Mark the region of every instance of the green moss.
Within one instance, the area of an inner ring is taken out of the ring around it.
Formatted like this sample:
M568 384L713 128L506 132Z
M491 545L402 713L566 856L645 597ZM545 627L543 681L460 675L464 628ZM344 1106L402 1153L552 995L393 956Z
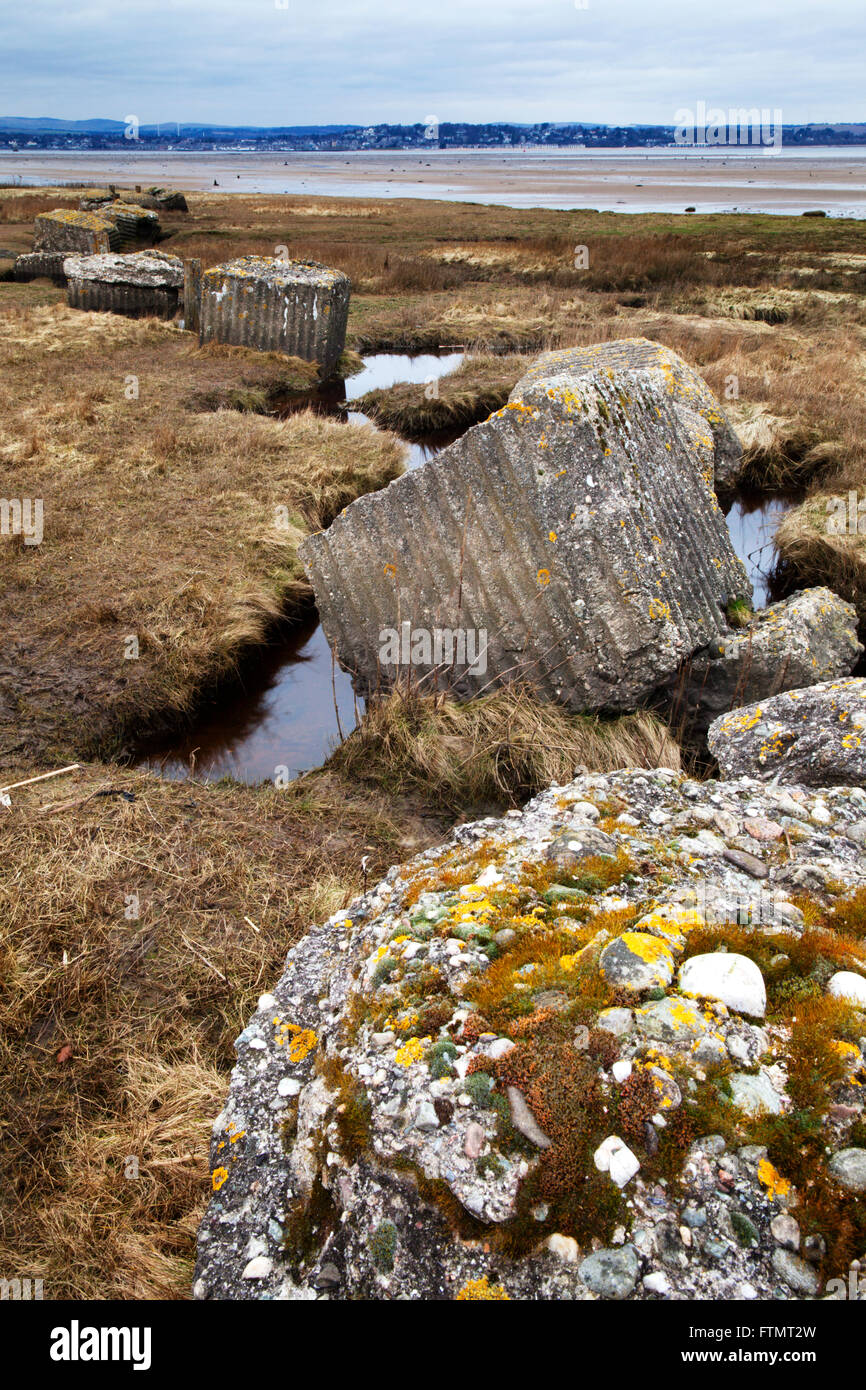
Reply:
M389 980L391 976L397 967L398 963L396 959L389 956L385 956L378 963L373 973L372 980L372 986L375 990L381 985Z
M735 1211L731 1213L731 1224L739 1245L744 1248L749 1248L758 1244L760 1239L758 1230L750 1219L740 1212Z
M492 1107L493 1083L492 1079L486 1072L478 1071L466 1077L464 1088L471 1098L474 1104L480 1108L486 1109Z
M394 1223L388 1220L382 1220L370 1234L368 1241L368 1247L373 1263L380 1272L387 1273L393 1269L398 1240L398 1232Z
M441 1079L452 1075L453 1069L453 1061L458 1055L456 1046L448 1039L439 1039L428 1051L426 1059L433 1079Z

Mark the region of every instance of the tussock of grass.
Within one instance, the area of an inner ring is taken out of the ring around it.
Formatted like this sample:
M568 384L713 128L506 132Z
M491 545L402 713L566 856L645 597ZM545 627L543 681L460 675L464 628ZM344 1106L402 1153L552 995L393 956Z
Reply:
M831 441L821 439L819 427L800 418L793 419L776 416L761 407L748 407L744 410L730 412L734 426L743 446L743 465L739 485L751 491L773 492L792 492L803 487L838 458L839 446Z
M679 768L679 749L665 726L652 714L643 712L611 719L573 715L558 706L540 702L528 689L513 686L461 704L447 695L426 695L400 688L371 702L360 724L336 752L328 764L346 776L372 782L386 789L415 788L425 791L453 811L465 811L486 803L517 805L551 783L569 781L581 765L592 771L608 771L628 766Z
M0 878L0 1145L0 1265L9 1277L44 1277L46 1298L187 1298L197 1225L208 1193L207 1147L211 1124L223 1101L235 1038L264 992L281 974L286 950L311 921L320 921L364 888L360 860L366 853L373 882L390 864L439 840L446 826L439 820L422 821L406 800L351 788L333 775L310 776L284 789L163 782L151 774L93 765L65 777L12 793L14 807L3 815L4 871ZM132 894L138 895L138 917L127 916Z
M815 584L824 585L856 606L860 625L866 624L866 534L830 534L826 528L831 512L827 506L837 495L828 491L814 493L807 501L787 512L780 521L775 538L780 557L777 578L789 588ZM857 497L866 496L866 477L862 488Z
M417 438L451 427L468 427L486 419L490 414L504 406L515 384L533 359L525 355L477 353L471 355L454 371L440 378L436 384L436 394L429 397L426 386L408 383L368 392L354 403L381 427L394 430L408 438Z

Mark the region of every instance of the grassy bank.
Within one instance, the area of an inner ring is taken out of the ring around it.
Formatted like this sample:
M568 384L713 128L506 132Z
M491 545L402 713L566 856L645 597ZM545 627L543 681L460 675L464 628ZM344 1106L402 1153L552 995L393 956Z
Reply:
M1 809L5 868L0 878L0 1184L0 1263L13 1277L43 1277L47 1298L187 1298L196 1228L207 1193L207 1147L211 1123L221 1106L233 1057L232 1043L261 994L280 976L287 947L311 921L322 919L363 889L362 857L373 882L394 862L440 839L446 824L421 801L359 789L333 774L312 776L283 789L172 783L145 773L92 764L61 778L12 792L12 810Z
M558 706L540 703L528 689L514 686L462 704L445 695L424 695L412 690L397 690L370 705L360 725L335 752L328 765L356 783L372 784L391 794L403 788L428 796L455 815L472 803L517 806L552 783L569 781L581 765L589 771L605 772L624 767L680 767L680 750L664 724L648 712L612 718L573 715Z
M8 495L44 501L44 539L32 547L19 535L0 536L0 619L5 637L0 682L0 751L54 759L117 750L153 723L180 717L297 606L312 599L295 551L302 535L327 525L348 502L400 474L404 447L392 436L302 413L283 420L205 407L242 390L275 390L310 375L309 365L238 349L198 348L191 336L160 320L134 320L55 307L7 313L0 341L0 451Z

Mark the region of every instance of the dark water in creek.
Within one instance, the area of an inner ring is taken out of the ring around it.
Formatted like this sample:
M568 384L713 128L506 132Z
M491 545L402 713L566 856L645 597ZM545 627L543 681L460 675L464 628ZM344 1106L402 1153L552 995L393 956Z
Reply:
M211 709L202 712L191 727L154 742L142 751L139 761L170 778L195 777L213 779L228 775L248 783L295 775L321 765L339 741L353 729L364 703L354 697L349 676L335 663L314 610L290 634L262 651L244 671L243 683ZM462 352L443 355L375 354L365 359L364 370L333 391L319 397L317 407L330 414L342 413L349 422L370 423L363 413L345 408L368 391L404 382L423 383L454 370L462 360ZM789 500L763 497L743 497L734 503L726 518L734 549L742 559L754 589L754 606L760 607L773 600L768 588L776 557L772 536L777 521L790 504ZM407 467L415 469L459 434L408 444Z
M334 661L315 611L307 619L245 667L242 685L216 706L201 713L192 726L152 743L143 750L139 761L170 778L187 777L193 765L196 776L214 779L228 774L251 784L274 777L284 768L290 777L320 765L343 735L353 729L364 702L356 702L349 677ZM320 395L317 406L330 414L343 413L344 407L368 391L404 382L423 383L454 370L464 358L461 352L441 355L376 354L366 358L363 370L333 391ZM460 432L407 445L407 467L418 467ZM363 413L349 409L344 412L348 422L370 423Z

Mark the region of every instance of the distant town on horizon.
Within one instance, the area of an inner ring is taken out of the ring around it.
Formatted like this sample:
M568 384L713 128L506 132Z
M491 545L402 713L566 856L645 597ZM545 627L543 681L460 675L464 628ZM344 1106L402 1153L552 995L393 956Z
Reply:
M23 148L99 150L119 148L135 143L154 148L178 150L237 149L272 151L326 151L440 149L473 147L516 148L534 146L599 148L673 145L676 125L642 124L618 125L590 122L505 123L437 122L434 116L413 124L257 126L226 126L203 122L140 123L134 115L122 121L106 119L65 120L58 117L0 117L0 148L15 150ZM787 145L817 146L866 145L866 122L781 124L782 137ZM737 142L707 141L708 148L748 148L748 139Z

